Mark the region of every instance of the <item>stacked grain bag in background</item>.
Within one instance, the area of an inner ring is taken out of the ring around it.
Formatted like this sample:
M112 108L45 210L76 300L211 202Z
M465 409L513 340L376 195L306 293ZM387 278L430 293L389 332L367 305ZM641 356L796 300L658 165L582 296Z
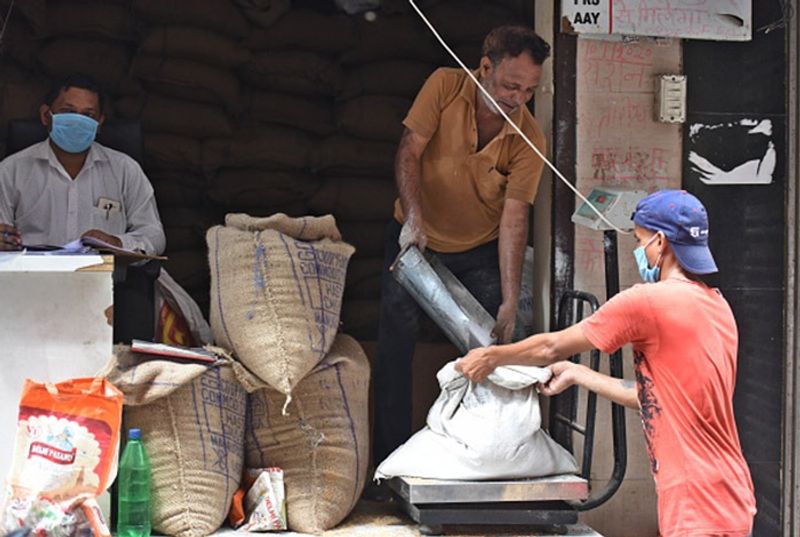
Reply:
M350 19L306 9L289 9L288 2L271 2L273 8L281 11L280 16L253 18L253 28L245 43L253 56L238 70L244 86L243 113L238 139L228 152L223 170L215 177L212 194L213 200L231 211L245 211L252 214L268 215L278 211L297 217L309 213L308 202L321 185L311 169L314 150L319 138L331 134L334 129L332 114L334 93L341 82L341 71L332 59L337 51L352 41Z
M9 120L38 118L38 112L42 99L48 90L47 81L37 68L37 57L43 37L46 33L47 15L45 0L32 0L28 2L15 2L10 16L6 19L12 0L0 0L0 27L5 27L5 33L0 44L0 155L4 155Z
M167 235L168 270L207 312L209 279L203 233L229 211L264 216L280 212L294 216L333 213L346 240L357 247L346 286L343 319L345 330L361 339L375 339L379 304L379 282L385 225L392 213L394 155L402 128L400 122L425 79L437 66L453 64L405 0L383 0L372 17L344 14L333 0L211 0L203 3L189 0L28 0L16 3L0 55L0 145L4 138L9 117L35 117L46 78L73 70L86 71L106 85L116 116L141 119L144 128L145 170L153 183ZM482 39L490 28L504 22L532 23L532 4L526 0L431 0L419 2L446 40L460 52L469 66L477 66ZM11 0L0 0L0 14L4 14Z
M16 62L6 60L0 62L0 154L5 154L5 142L7 134L7 125L10 120L38 118L39 108L48 89L46 80L35 75Z
M209 2L136 0L132 3L134 15L141 21L141 34L130 68L131 75L142 87L141 91L121 98L116 103L119 116L139 119L143 124L145 149L145 168L154 187L167 239L167 269L177 282L187 290L203 309L207 312L209 279L204 240L205 231L222 216L207 199L209 177L216 171L204 161L204 147L211 140L232 136L240 110L241 90L235 68L249 59L249 52L240 44L249 32L250 25L238 8L230 2Z
M402 122L415 95L441 58L441 50L422 23L409 13L385 13L380 10L374 22L362 17L355 18L358 35L357 44L341 54L339 59L344 69L345 81L337 96L335 118L338 132L324 141L318 153L316 167L327 183L312 203L312 209L327 209L337 216L344 236L356 246L357 252L349 272L343 311L343 329L362 339L376 339L380 294L380 276L383 265L385 227L393 212L393 202L397 194L394 179L394 158L403 127Z
M141 88L128 77L130 61L138 37L136 19L131 16L130 7L124 4L95 0L57 0L47 2L46 31L44 40L38 54L39 61L46 74L53 78L76 72L86 73L96 79L108 93L114 96L126 93L137 93ZM107 115L113 115L113 106L106 110Z
M376 339L385 224L392 214L391 201L395 195L393 161L403 127L401 123L425 79L439 66L454 64L415 13L404 3L387 2L374 20L370 17L358 17L359 43L339 57L345 71L345 84L337 96L336 120L338 133L323 146L318 163L321 174L339 176L338 184L318 193L339 220L343 235L358 248L348 278L343 315L344 329L364 339ZM477 67L483 38L492 27L509 22L525 23L519 13L523 2L505 0L505 6L481 0L430 2L423 6L440 33L459 53L468 66ZM423 337L441 338L438 330L423 330ZM343 200L357 200L351 204L343 204Z
M331 126L328 98L340 78L335 66L319 55L298 50L284 36L291 36L298 28L291 24L292 17L289 2L261 2L237 0L236 3L252 23L252 29L244 44L250 52L250 58L236 69L242 83L241 118L234 135L228 140L216 139L206 151L206 158L219 170L212 179L210 194L212 201L226 211L239 211L265 216L278 212L299 216L308 213L307 201L318 187L318 180L309 172L315 137L328 132Z
M217 341L235 352L237 376L251 394L245 459L247 468L282 467L285 478L288 525L291 530L319 533L340 523L355 506L366 480L369 441L368 412L369 364L358 342L337 332L347 265L354 248L342 241L333 216L294 218L281 214L259 219L242 214L228 214L225 226L216 226L207 233L212 280L211 324Z

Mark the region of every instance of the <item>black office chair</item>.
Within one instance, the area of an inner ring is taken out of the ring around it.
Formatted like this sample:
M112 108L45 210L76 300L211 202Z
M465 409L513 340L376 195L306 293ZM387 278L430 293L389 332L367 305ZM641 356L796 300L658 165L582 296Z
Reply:
M115 263L114 278L114 301L115 311L113 327L113 341L129 343L133 338L151 341L155 334L155 307L154 286L160 272L160 261L150 261L141 265L129 266ZM143 160L143 136L140 122L136 120L107 120L98 131L97 142L108 147L125 153L141 164ZM47 138L47 130L39 120L12 120L8 125L7 156L26 148Z

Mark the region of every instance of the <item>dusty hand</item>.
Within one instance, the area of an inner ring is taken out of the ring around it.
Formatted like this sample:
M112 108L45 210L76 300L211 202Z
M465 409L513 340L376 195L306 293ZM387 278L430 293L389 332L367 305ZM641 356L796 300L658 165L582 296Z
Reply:
M403 225L400 233L398 241L401 251L405 251L410 246L415 245L423 253L427 244L427 237L423 230L423 223L421 218L409 216Z
M492 359L488 346L471 350L462 358L457 361L455 365L455 369L460 372L467 378L472 381L478 383L486 379L495 369L496 365Z
M80 238L91 237L100 240L117 247L122 249L122 241L117 237L96 229L92 229L84 233Z
M517 311L517 304L515 300L513 303L503 303L500 307L497 314L496 323L492 331L492 336L500 343L510 343L515 326Z
M6 224L0 224L0 251L13 251L20 250L22 245L22 240L18 230L13 226Z
M559 361L547 367L553 375L547 383L539 386L539 392L544 395L549 396L557 395L572 386L580 383L580 378L585 366L567 361Z

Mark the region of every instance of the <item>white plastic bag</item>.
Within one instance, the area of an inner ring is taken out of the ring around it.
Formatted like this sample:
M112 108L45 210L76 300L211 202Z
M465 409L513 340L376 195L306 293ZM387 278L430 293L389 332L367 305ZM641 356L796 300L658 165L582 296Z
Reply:
M449 362L436 374L442 391L429 412L426 427L417 433L379 465L374 478L383 479L397 476L457 480L482 480L528 478L576 472L577 468L574 457L541 429L541 416L535 384L549 380L550 372L545 368L516 366L497 368L484 383L478 384L470 382L455 370L455 362Z
M274 467L265 469L248 470L250 480L256 475L258 476L244 498L245 513L247 514L247 520L240 530L253 532L268 531L282 531L287 529L284 482L283 471L279 468Z

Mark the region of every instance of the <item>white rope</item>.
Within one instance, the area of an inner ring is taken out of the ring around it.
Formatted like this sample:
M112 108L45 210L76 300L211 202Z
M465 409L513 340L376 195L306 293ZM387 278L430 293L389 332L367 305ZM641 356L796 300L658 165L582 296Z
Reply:
M14 1L16 0L11 0L7 11L4 19L0 18L0 20L3 20L3 25L0 31L0 46L2 45L3 41L8 25L12 11L14 7Z
M630 233L619 228L612 223L569 182L562 174L529 139L522 131L509 117L502 109L495 100L480 83L470 69L466 67L459 57L447 44L424 14L417 6L413 0L409 0L410 4L428 27L436 38L447 51L472 80L483 94L495 107L495 108L510 125L547 165L559 179L594 211L603 222L619 233L626 234Z

